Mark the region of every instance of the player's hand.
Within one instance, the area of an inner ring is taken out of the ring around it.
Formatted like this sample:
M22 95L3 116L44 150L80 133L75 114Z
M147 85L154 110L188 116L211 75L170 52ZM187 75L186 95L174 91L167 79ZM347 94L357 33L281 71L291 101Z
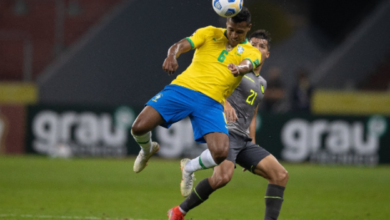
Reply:
M229 70L230 70L234 77L236 77L240 75L240 73L238 68L239 67L231 63L229 64L227 65L229 66L227 66Z
M173 75L178 68L178 64L176 58L177 57L172 56L168 56L164 61L163 65L162 67L164 71L168 73L168 75Z
M242 172L244 172L248 169L244 168L243 167Z
M224 110L226 117L226 119L228 123L235 122L238 118L235 110L230 104L228 101L225 101L225 106Z

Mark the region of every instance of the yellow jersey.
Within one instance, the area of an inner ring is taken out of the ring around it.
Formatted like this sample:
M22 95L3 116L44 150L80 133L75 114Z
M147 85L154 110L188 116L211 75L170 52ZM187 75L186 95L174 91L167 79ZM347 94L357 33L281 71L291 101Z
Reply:
M192 36L185 38L190 42L192 49L196 49L192 62L188 68L174 79L171 84L182 86L202 93L222 104L223 104L225 100L234 90L239 84L243 76L234 77L226 66L231 63L237 65L245 59L249 60L252 64L254 69L259 65L261 58L261 53L246 40L229 51L226 48L228 41L226 34L226 29L209 26L197 30Z

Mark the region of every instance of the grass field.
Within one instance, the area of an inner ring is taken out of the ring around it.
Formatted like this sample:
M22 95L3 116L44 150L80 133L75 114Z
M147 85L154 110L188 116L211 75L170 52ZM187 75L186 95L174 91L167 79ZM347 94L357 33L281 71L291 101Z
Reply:
M70 160L50 159L42 157L10 157L0 156L0 219L20 219L24 220L39 219L70 219L111 220L115 219L140 220L157 220L166 219L166 210L181 203L182 199L179 189L180 175L179 160L166 160L152 158L148 166L142 173L136 174L132 172L133 158L119 159L76 159ZM382 166L374 168L327 166L304 164L283 164L289 172L290 178L285 194L285 200L280 217L281 220L321 220L348 219L361 220L365 219L386 220L390 219L390 166ZM233 179L226 187L215 192L208 201L188 213L185 219L202 220L262 220L264 211L264 194L267 184L265 180L246 172L242 174L241 169L236 169ZM211 174L211 170L197 172L197 182Z

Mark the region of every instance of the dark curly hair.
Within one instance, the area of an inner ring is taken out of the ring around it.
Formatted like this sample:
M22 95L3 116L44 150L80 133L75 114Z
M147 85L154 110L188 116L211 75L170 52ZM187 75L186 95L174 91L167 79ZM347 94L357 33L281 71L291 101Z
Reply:
M247 24L250 24L251 22L251 14L249 10L245 7L243 7L241 11L238 14L231 18L227 18L229 19L233 19L231 20L235 23L247 22Z
M251 40L249 39L255 38L267 40L267 47L269 51L271 47L270 43L271 41L270 33L268 31L261 29L259 30L254 31L256 32L251 33L248 39Z

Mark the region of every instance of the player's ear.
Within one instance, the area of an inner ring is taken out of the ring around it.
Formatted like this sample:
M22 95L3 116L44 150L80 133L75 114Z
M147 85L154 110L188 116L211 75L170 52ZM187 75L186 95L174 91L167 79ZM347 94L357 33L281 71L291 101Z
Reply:
M252 24L253 23L249 23L247 26L248 33L251 29L252 25Z
M228 26L231 22L231 18L227 18L226 21L226 26Z
M265 56L267 58L269 58L270 54L270 52L268 51Z

